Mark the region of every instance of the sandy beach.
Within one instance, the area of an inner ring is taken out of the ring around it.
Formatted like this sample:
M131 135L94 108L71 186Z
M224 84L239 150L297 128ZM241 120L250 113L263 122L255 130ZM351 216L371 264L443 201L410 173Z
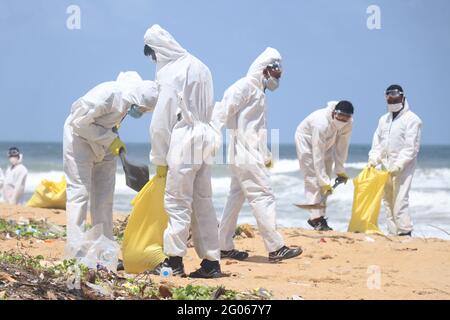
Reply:
M224 285L227 289L242 291L264 288L271 292L274 299L446 299L450 299L450 242L439 239L385 237L333 232L323 233L308 230L286 228L281 230L287 244L293 246L301 246L304 252L300 257L275 264L269 264L262 240L256 231L254 238L241 238L236 240L236 247L250 252L250 260L243 262L222 260L222 269L228 277L214 280L201 280L173 278L169 281L176 285L198 284L210 286ZM0 239L0 252L12 250L34 256L41 255L48 261L55 262L63 258L64 239L40 240L31 238L26 240L10 239ZM43 219L62 226L65 222L65 212L61 210L51 210L2 205L0 207L0 218L15 220L22 218ZM185 260L186 271L190 272L197 268L200 261L191 247ZM124 219L124 215L115 215L115 219ZM156 282L161 281L156 275L152 280Z

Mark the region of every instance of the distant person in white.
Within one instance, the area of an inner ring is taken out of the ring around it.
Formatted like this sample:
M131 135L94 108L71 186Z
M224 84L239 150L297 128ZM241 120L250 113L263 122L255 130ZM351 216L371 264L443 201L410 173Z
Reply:
M409 211L409 192L416 165L420 144L422 122L420 118L411 111L403 90L401 86L397 85L391 85L386 90L386 99L388 106L388 113L382 116L379 121L378 127L373 138L372 148L369 154L369 165L374 167L381 164L382 169L389 171L390 175L389 179L385 186L384 200L383 200L386 210L388 230L391 235L408 236L412 235L413 226Z
M3 198L6 203L15 205L19 204L22 198L24 193L27 175L27 171L26 167L22 163L22 159L23 157L18 148L12 147L8 150L8 154L10 165L6 171L3 183ZM0 180L3 180L1 176L4 174L0 174Z
M342 101L330 101L325 108L319 109L311 114L301 122L296 131L295 136L296 148L301 170L304 176L304 180L305 198L309 204L315 204L320 202L322 197L328 193L333 192L331 176L332 178L333 166L337 177L335 181L340 180L346 183L349 178L346 173L344 165L347 159L352 130L354 108L351 102L344 100ZM322 231L329 231L333 229L328 226L325 208L310 210L310 218L308 222L315 230Z

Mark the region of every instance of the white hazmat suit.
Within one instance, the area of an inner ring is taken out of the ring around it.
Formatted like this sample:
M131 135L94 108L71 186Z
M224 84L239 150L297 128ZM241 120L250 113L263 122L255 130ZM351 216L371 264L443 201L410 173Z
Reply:
M6 204L11 204L16 205L20 203L22 199L24 193L26 182L28 172L26 168L22 163L22 155L20 155L18 164L9 166L6 171L3 183L3 198Z
M311 114L301 122L296 131L295 138L297 153L300 165L300 169L304 176L305 199L308 204L315 204L319 203L322 197L322 187L328 185L332 185L331 178L334 164L334 172L337 174L345 173L344 165L347 159L352 129L352 120L340 128L335 126L332 116L338 101L330 101L326 108L320 109ZM311 220L326 216L325 209L315 209L310 211L311 215Z
M64 166L67 182L67 240L66 253L67 257L74 257L83 245L82 237L88 209L89 201L92 226L101 226L101 234L113 241L113 228L112 221L113 199L115 184L116 158L108 148L118 135L111 130L120 124L133 104L139 106L147 111L152 111L158 98L158 92L156 84L151 81L143 81L137 73L133 72L120 73L116 81L105 82L96 86L72 105L71 112L64 125L63 153Z
M210 124L213 107L213 81L208 67L181 47L169 33L157 24L148 29L144 37L144 43L156 52L157 68L156 79L159 85L160 94L150 128L152 150L150 155L152 163L159 166L168 166L165 200L165 208L169 217L168 226L164 234L164 253L171 257L182 257L186 255L190 227L195 247L200 258L219 262L220 254L218 239L218 223L212 200L211 175L211 161L218 138L218 134Z
M281 55L276 49L268 48L253 62L246 76L239 80L226 90L222 101L216 105L213 124L217 129L221 129L225 125L230 134L230 142L228 156L232 175L231 180L230 191L220 224L219 231L220 246L222 251L229 251L234 249L233 238L239 214L245 200L247 200L257 221L258 228L264 240L265 246L268 252L275 252L284 246L284 240L276 228L276 209L275 198L270 183L269 172L265 166L272 158L267 146L266 107L266 98L263 82L264 77L263 71L270 64L276 62L281 63Z
M409 193L415 169L420 146L421 131L422 123L419 117L411 111L407 101L405 98L405 104L403 109L393 121L393 113L387 113L380 118L379 123L373 138L372 147L369 154L369 162L375 165L381 164L383 169L388 170L398 167L401 170L396 174L390 177L385 187L384 202L389 233L393 235L408 233L413 230L413 226L409 212Z

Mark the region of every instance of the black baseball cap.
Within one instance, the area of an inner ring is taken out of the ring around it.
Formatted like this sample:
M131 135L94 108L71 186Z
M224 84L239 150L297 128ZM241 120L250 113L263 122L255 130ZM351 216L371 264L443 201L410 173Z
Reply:
M337 111L340 113L349 115L353 115L354 111L354 108L351 102L344 100L343 100L339 102L338 103L335 108L335 111Z

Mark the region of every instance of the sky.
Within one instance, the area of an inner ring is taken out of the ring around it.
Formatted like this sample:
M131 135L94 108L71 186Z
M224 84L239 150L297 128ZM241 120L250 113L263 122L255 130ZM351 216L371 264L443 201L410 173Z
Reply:
M73 102L99 83L115 79L120 71L135 70L145 79L155 79L155 66L143 53L143 36L147 28L154 24L159 24L173 35L182 46L205 63L212 71L216 100L220 100L228 87L246 74L251 63L268 46L277 48L283 57L284 73L278 91L268 93L268 129L280 129L280 143L293 143L296 127L309 114L332 100L350 100L355 106L354 126L352 144L370 143L379 118L387 110L383 92L388 85L395 83L403 85L411 107L422 119L424 124L422 140L424 144L450 144L450 108L447 95L450 90L450 1L446 0L354 0L282 0L278 1L242 0L213 1L209 0L172 1L106 0L0 0L0 141L62 141L64 123ZM126 142L149 142L150 114L138 120L132 119L125 121L121 129L121 137ZM380 10L380 29L368 29L367 20L371 20L372 12L366 13L369 5L376 5ZM67 8L75 4L80 10L79 28L67 28L67 22L73 22L73 12Z

